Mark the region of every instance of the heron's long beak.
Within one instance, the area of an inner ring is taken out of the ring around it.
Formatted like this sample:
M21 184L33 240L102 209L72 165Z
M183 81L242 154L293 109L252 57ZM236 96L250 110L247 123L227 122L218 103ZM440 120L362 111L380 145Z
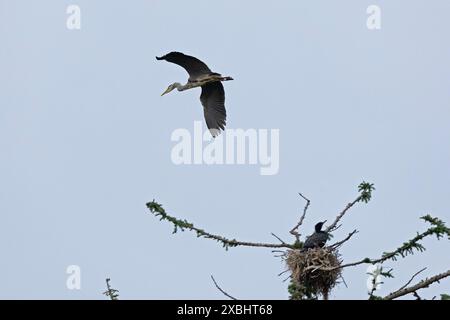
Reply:
M171 91L171 88L170 87L166 89L161 95L162 96L163 96Z

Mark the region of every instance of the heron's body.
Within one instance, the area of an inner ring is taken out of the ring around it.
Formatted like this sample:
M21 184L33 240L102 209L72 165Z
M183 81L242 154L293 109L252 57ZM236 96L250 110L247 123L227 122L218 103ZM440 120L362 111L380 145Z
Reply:
M323 247L328 239L329 235L327 232L321 230L323 225L325 221L324 222L320 222L315 225L315 232L307 238L303 246L302 251L307 251L308 249L319 248Z
M218 73L212 72L206 64L194 57L177 52L172 52L161 57L156 57L157 60L165 60L181 66L188 72L189 76L188 82L183 85L177 82L170 85L162 95L163 95L175 89L182 91L198 87L202 88L200 99L204 109L204 114L207 126L214 138L218 135L220 130L224 130L226 123L225 94L223 86L221 82L224 81L234 80L230 77L225 77Z
M224 77L218 74L213 74L208 76L206 74L202 79L198 79L193 81L189 81L185 84L183 85L178 83L174 83L175 86L178 91L183 91L194 88L198 87L202 87L202 86L212 82L233 80L233 78L229 77Z

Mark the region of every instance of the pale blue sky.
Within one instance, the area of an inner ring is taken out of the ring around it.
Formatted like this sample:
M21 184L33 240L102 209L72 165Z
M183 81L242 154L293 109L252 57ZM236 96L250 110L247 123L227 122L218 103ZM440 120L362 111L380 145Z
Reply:
M372 203L356 206L346 217L336 239L357 227L361 232L341 251L346 262L369 256L374 258L428 227L417 218L428 213L450 221L450 89L450 44L448 40L450 2L445 0L425 1L234 1L86 1L34 1L0 0L0 218L0 298L24 298L103 299L104 279L109 276L123 298L222 298L208 277L213 273L221 286L239 298L287 298L287 286L277 274L285 269L282 263L266 249L234 248L226 252L215 242L197 238L190 233L171 235L172 228L149 215L144 203L156 198L170 212L212 232L244 240L272 242L271 231L290 241L288 231L295 224L304 204L296 193L301 191L313 201L302 232L309 234L317 220L332 219L356 194L356 187L364 178L377 186ZM197 90L160 97L161 92L173 81L184 82L188 77L181 68L153 59L174 49L202 58L213 70L236 78L226 83L228 128L280 128L280 174L262 177L256 166L175 166L170 160L172 130L193 127L193 122L203 118ZM395 268L396 279L386 281L381 294L402 286L414 272L428 265L426 276L449 269L449 243L429 239L426 253L385 265ZM331 295L335 298L366 298L366 265L344 271L348 288L341 284ZM373 32L366 28L366 7L371 4L381 5L383 29ZM81 6L82 29L77 31L66 30L66 6L73 3ZM66 267L73 264L82 267L82 290L66 289ZM448 280L423 292L428 297L450 290Z

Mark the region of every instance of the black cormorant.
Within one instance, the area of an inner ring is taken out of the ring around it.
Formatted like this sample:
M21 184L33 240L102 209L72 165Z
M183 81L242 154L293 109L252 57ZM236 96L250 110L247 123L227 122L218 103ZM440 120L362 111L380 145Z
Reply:
M315 232L307 238L305 242L301 251L303 252L313 248L319 248L323 247L328 239L329 235L327 232L321 230L323 225L326 221L325 219L325 221L317 223L315 226Z

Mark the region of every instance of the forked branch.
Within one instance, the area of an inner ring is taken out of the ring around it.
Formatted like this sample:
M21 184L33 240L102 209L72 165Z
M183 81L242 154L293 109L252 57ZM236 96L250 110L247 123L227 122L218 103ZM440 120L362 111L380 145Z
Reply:
M300 235L298 231L298 229L302 224L304 220L308 209L310 205L310 200L303 195L304 194L299 193L299 196L303 198L306 202L305 207L304 205L303 213L300 218L299 222L290 230L290 233L295 236L297 242L301 241L300 240Z

